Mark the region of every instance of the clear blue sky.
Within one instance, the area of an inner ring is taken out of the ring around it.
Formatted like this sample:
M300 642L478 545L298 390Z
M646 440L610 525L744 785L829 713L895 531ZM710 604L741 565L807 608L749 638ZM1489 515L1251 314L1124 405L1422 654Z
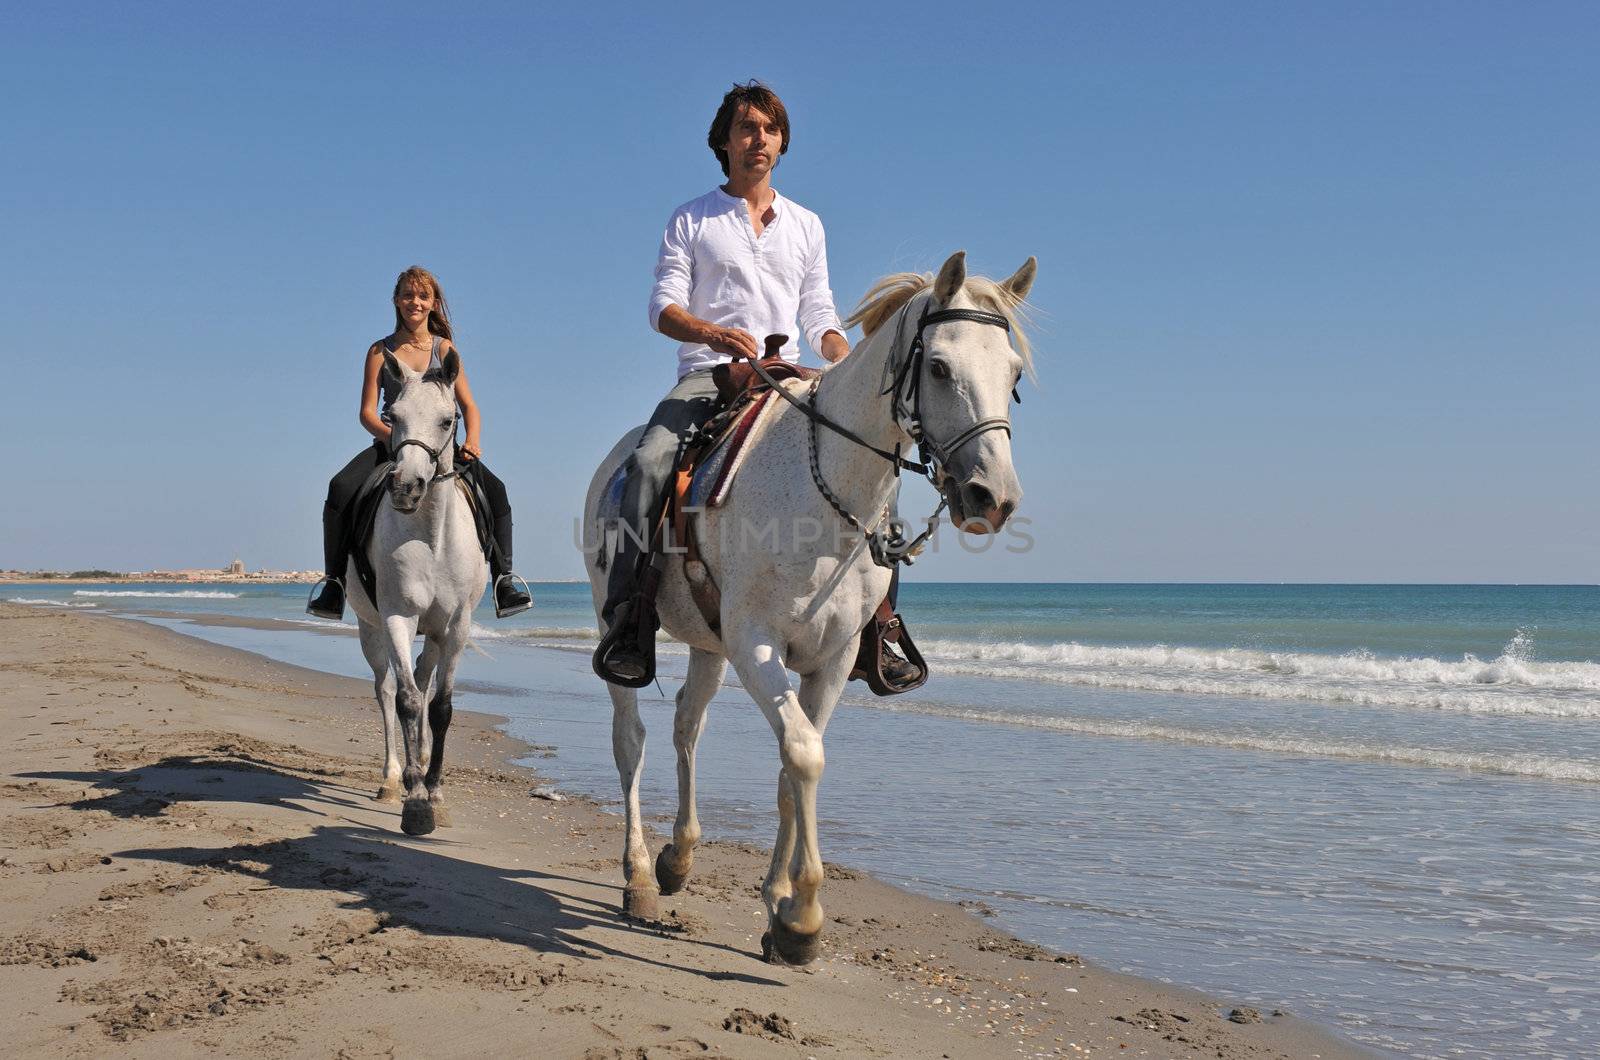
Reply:
M0 566L316 565L325 479L364 442L355 418L362 351L390 327L389 288L401 267L421 262L442 276L485 418L485 449L517 506L519 567L532 578L580 575L570 528L593 464L673 381L674 345L648 329L645 309L657 239L671 209L721 180L703 134L729 82L761 76L787 99L795 137L775 183L826 221L836 302L846 311L879 274L936 265L959 247L978 271L1002 275L1036 253L1039 386L1027 388L1014 441L1037 549L1026 557L945 552L914 568L919 579L1561 581L1600 580L1600 136L1600 8L1590 3L825 5L751 9L578 5L26 4L9 8L0 66L7 105L0 117L8 500L0 508Z

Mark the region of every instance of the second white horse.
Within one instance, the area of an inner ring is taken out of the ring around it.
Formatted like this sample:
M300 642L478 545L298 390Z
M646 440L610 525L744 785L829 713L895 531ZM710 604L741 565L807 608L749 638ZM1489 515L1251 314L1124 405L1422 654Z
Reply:
M364 654L373 671L377 699L382 713L386 754L380 800L393 801L403 797L402 829L411 835L424 835L445 824L441 788L445 738L451 719L454 675L470 633L471 615L485 591L488 569L470 508L460 489L453 464L457 408L453 388L461 363L452 349L437 370L419 374L385 352L385 369L403 383L391 410L391 452L396 463L389 483L390 503L380 504L367 552L376 580L376 601L364 591L352 558L346 580ZM425 641L413 664L413 643L419 633Z

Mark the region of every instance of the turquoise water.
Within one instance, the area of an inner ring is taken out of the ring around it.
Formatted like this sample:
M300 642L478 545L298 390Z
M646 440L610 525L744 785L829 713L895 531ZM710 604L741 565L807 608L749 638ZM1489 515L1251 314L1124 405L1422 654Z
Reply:
M1600 1038L1600 654L1600 588L1489 586L918 585L907 583L901 605L937 674L921 691L881 701L852 684L828 732L828 765L820 800L824 854L934 895L985 902L1009 929L1113 967L1200 988L1231 1002L1283 1007L1371 1046L1413 1056L1591 1056ZM536 765L566 787L614 798L609 699L587 669L594 628L585 585L538 585L535 611L503 624L481 613L459 705L507 714L513 732L559 750ZM244 587L18 587L9 598L144 615L195 634L334 672L364 672L347 628L303 618L301 587ZM776 755L770 729L735 685L718 694L701 752L702 815L711 834L770 842ZM674 809L669 702L649 689L642 708L652 735L643 794L650 814ZM674 693L685 655L663 644L662 687ZM267 630L200 625L206 614L262 618Z

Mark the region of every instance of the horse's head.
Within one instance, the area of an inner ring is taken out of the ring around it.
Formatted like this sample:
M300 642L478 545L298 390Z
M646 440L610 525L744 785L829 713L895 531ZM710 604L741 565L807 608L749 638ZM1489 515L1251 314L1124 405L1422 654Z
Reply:
M456 419L455 381L460 371L460 360L453 348L443 359L440 369L419 373L408 368L389 352L384 353L385 369L401 382L401 388L390 410L391 424L390 453L395 464L390 483L391 502L398 511L411 512L419 505L428 486L438 475L451 469Z
M1011 342L1016 309L1025 300L1036 275L1036 260L1030 257L1012 277L999 283L980 277L967 278L964 252L956 252L944 264L924 298L906 304L904 330L917 330L910 346L896 351L918 375L912 402L900 401L900 414L911 413L920 429L925 455L936 462L935 483L944 495L956 527L975 534L994 533L1007 521L1021 500L1022 490L1012 462L1009 405L1027 364L1027 340L1018 332L1016 349Z

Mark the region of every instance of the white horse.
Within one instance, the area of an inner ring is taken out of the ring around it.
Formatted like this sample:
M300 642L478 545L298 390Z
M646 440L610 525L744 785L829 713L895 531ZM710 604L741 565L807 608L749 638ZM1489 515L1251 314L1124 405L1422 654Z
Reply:
M453 388L461 363L452 349L438 370L418 374L385 351L385 366L403 385L391 408L391 452L396 463L389 485L391 503L379 507L367 552L376 578L376 603L367 596L351 559L346 574L349 601L357 618L362 650L374 674L376 696L382 713L386 754L379 800L399 801L403 793L402 829L409 834L424 835L447 823L442 802L441 777L445 736L451 719L454 674L470 632L470 616L486 589L487 565L468 504L459 487L453 461L457 407ZM412 647L419 632L425 639L413 670ZM426 703L428 725L421 723Z
M762 893L770 925L762 949L766 959L802 965L815 958L825 917L817 895L824 875L816 831L816 796L824 764L823 733L851 670L861 631L888 589L891 571L873 561L865 534L842 518L814 481L811 459L835 502L868 529L877 529L887 514L900 468L883 456L923 439L938 457L932 478L949 504L955 525L970 532L993 533L1007 520L1022 495L1009 448L1009 399L1029 361L1026 337L1007 340L1037 270L1032 257L1004 283L966 277L964 253L957 252L936 276L909 273L887 277L868 292L848 323L861 323L866 338L845 360L825 371L814 393L814 410L860 439L854 442L785 403L743 460L737 481L723 505L703 513L692 527L709 577L720 592L720 636L713 632L692 598L683 561L669 559L656 603L664 630L691 648L686 680L677 694L673 739L677 755L679 806L672 839L651 868L638 797L645 734L634 690L607 684L614 705L613 746L626 806L624 913L654 918L658 895L677 892L688 876L700 830L695 807L695 751L710 701L730 662L776 734L781 762L777 788L779 827ZM642 436L638 427L613 447L590 483L584 525L602 532L586 558L597 615L606 596L606 506L614 474ZM785 670L799 674L798 694Z

